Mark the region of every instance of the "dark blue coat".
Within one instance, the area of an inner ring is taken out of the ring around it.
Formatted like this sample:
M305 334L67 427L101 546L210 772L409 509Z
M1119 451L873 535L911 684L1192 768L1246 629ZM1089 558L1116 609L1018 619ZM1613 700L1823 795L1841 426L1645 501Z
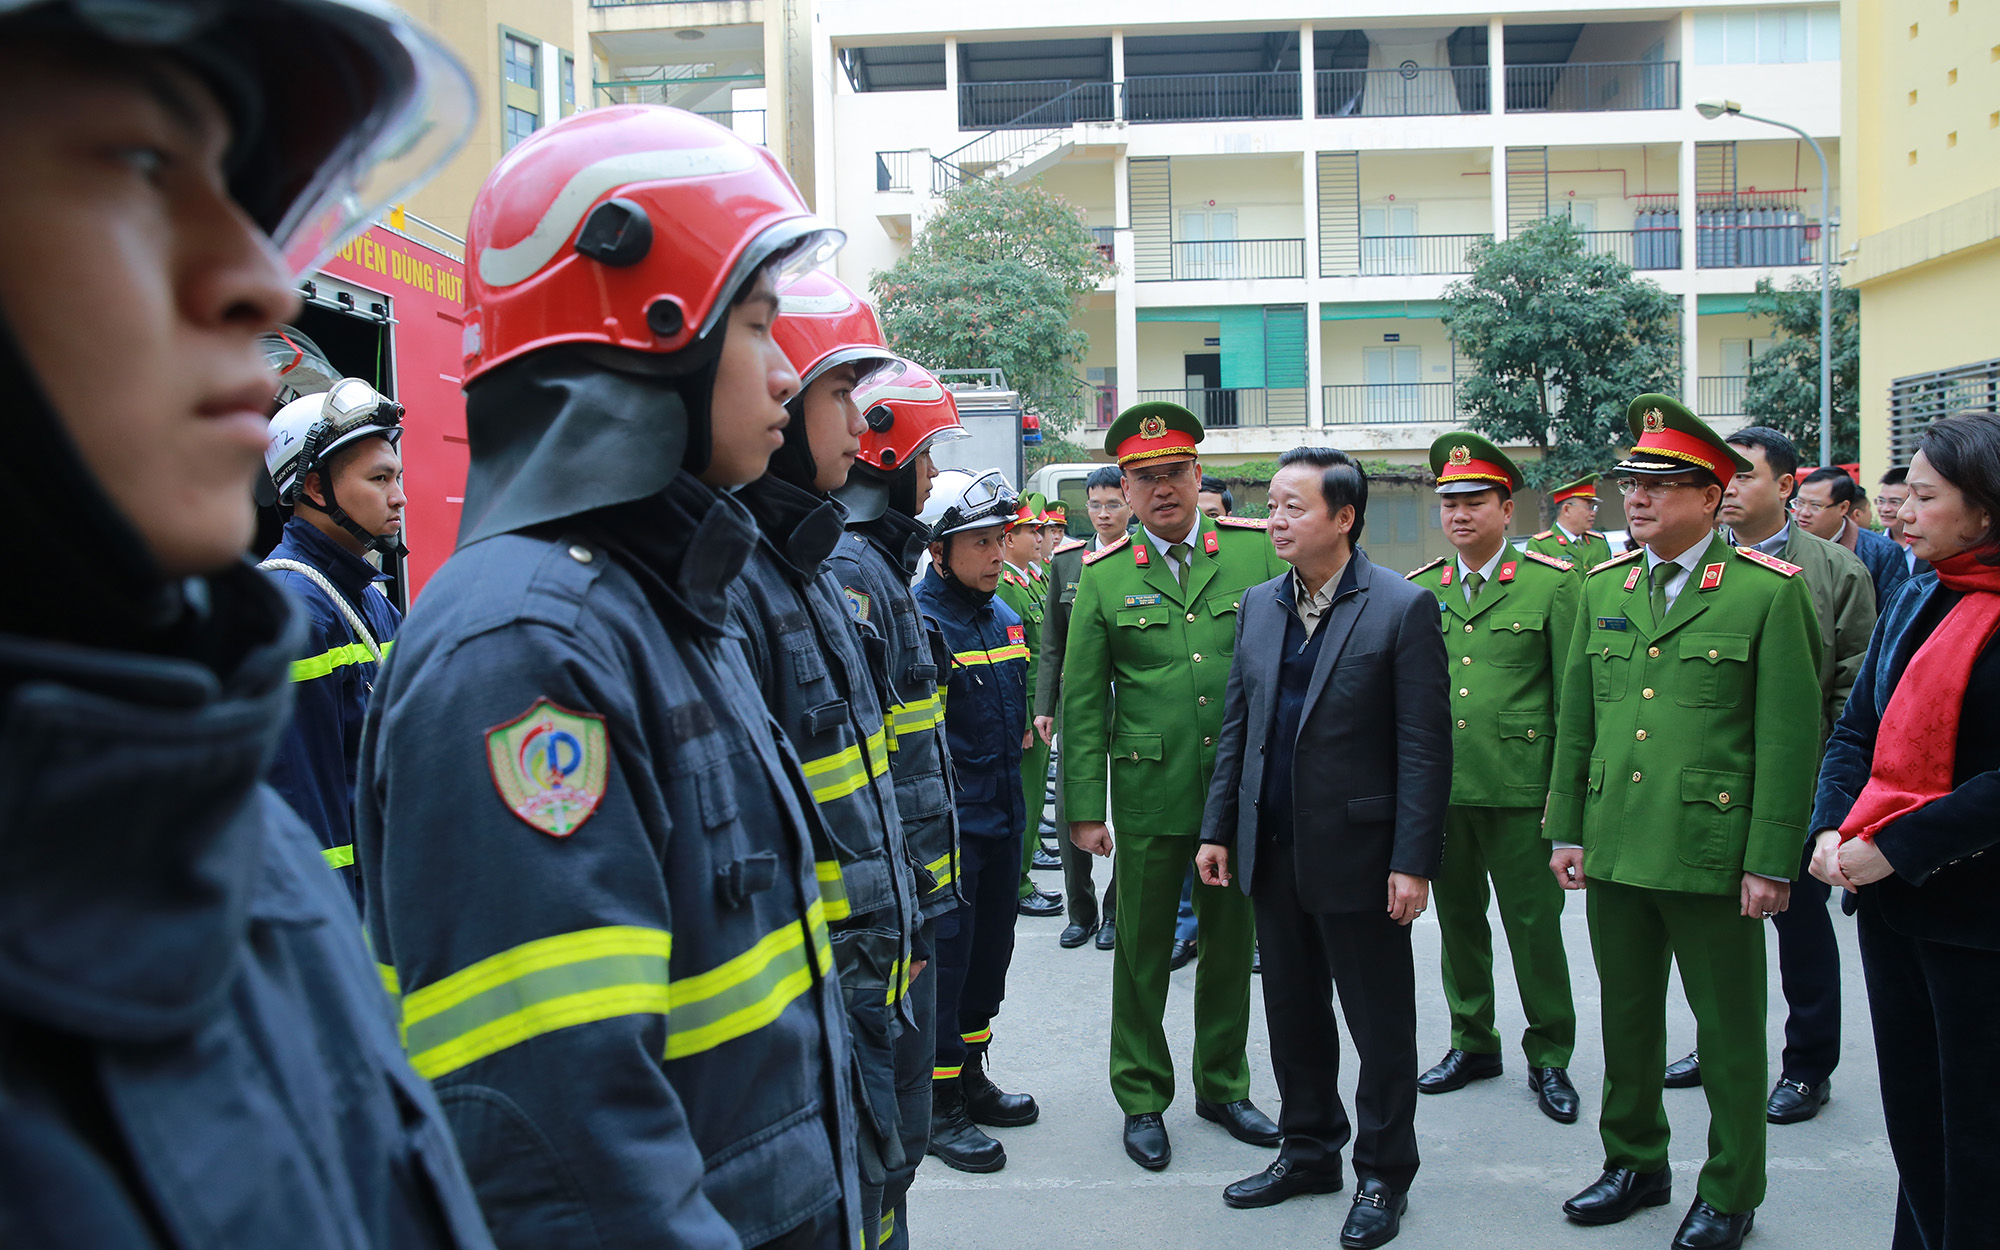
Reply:
M1884 535L1863 527L1858 530L1855 552L1867 568L1875 588L1878 611L1892 600L1900 588L1912 576L1907 551L1902 545Z
M392 1247L490 1248L439 1104L403 1058L391 1010L344 891L326 870L314 836L261 779L290 710L287 670L299 637L294 610L268 579L246 566L211 580L210 663L153 654L116 653L0 635L0 839L7 867L0 875L0 1244L10 1247L343 1250Z
M1026 680L1028 649L1020 616L996 596L982 598L943 578L934 566L927 570L915 593L922 611L940 627L951 655L951 669L944 687L945 727L956 785L955 801L962 835L1001 839L1017 835L1025 824L1024 796L1019 777L1023 757L1022 728L1028 724Z
M1993 815L2000 807L2000 722L1990 710L2000 705L2000 645L1991 642L1973 663L1961 717L1951 793L1889 824L1874 838L1877 847L1896 869L1893 875L1859 890L1859 906L1879 908L1884 919L1906 935L1987 949L2000 949L2000 853L2000 827ZM1943 587L1929 571L1908 580L1880 617L1856 683L1823 757L1810 829L1815 832L1839 827L1869 779L1880 722L1911 658L1961 596Z
M269 573L302 604L307 633L291 667L296 707L268 776L271 784L317 835L325 860L359 896L353 865L353 808L364 717L380 666L352 629L343 612L315 582L301 572L279 569ZM347 551L303 519L289 519L281 540L266 559L299 561L321 572L362 620L385 659L401 624L401 614L372 584L387 579L371 563Z

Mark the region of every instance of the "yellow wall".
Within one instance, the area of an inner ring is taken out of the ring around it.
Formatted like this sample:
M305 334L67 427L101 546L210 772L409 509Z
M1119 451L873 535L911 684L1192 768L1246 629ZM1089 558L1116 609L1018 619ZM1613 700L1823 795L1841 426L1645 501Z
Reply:
M2000 241L1985 246L1953 254L1948 261L1894 273L1863 286L1860 388L1863 401L1862 447L1864 483L1873 483L1888 467L1888 387L1894 378L2000 357L2000 339L1993 310L2000 287Z

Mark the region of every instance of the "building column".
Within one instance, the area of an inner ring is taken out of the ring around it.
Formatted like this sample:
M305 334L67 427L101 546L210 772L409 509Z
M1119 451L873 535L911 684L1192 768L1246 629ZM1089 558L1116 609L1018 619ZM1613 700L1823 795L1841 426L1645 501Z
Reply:
M1681 142L1678 153L1677 198L1680 213L1681 269L1678 276L1684 296L1682 316L1683 358L1683 402L1693 409L1698 395L1698 352L1697 348L1698 296L1695 292L1696 256L1696 201L1695 142L1690 139Z
M1505 112L1504 23L1500 16L1491 16L1488 23L1489 51L1489 112L1495 116Z
M1111 34L1110 61L1110 74L1113 85L1114 120L1122 122L1125 117L1125 108L1124 83L1125 79L1123 38L1125 33L1121 30L1114 30Z
M1114 328L1117 380L1116 408L1121 412L1136 402L1138 365L1133 236L1130 217L1131 213L1128 157L1122 153L1114 159L1114 256L1118 269L1114 282ZM1114 67L1123 59L1119 51L1122 41L1114 35ZM1116 75L1122 82L1122 73L1115 70Z
M1314 56L1314 24L1310 21L1301 22L1299 38L1300 80L1301 84L1301 119L1310 121L1316 116L1316 74Z
M958 41L956 35L947 35L944 42L945 58L945 86L951 105L953 124L955 128L960 122L959 89L959 59L957 55Z

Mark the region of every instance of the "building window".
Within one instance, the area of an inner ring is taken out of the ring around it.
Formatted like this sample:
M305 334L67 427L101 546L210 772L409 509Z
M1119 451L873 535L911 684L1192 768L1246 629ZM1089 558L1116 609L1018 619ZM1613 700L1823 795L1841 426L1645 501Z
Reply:
M1839 60L1839 9L1834 5L1790 9L1752 9L1699 13L1695 17L1695 61L1700 64L1727 64L1825 62Z
M560 60L559 100L562 116L568 116L576 111L575 59L571 54L561 53Z
M531 89L538 89L538 45L530 41L507 33L503 37L503 68L506 81Z
M504 141L503 150L508 150L531 135L538 127L538 118L534 113L508 105L504 110Z
M545 101L541 87L544 77L541 63L546 50L539 41L502 26L500 33L501 72L500 109L503 132L502 150L506 152L544 125L546 112L553 102Z

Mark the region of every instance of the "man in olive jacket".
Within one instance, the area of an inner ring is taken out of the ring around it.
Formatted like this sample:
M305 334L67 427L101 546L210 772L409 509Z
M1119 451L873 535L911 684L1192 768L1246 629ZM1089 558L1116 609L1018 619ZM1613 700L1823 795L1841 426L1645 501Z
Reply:
M1134 1161L1153 1171L1168 1166L1172 1153L1161 1115L1174 1095L1173 1062L1163 1025L1174 922L1185 877L1196 851L1243 591L1284 571L1260 521L1211 520L1196 508L1200 472L1194 451L1204 431L1192 413L1171 403L1146 403L1126 410L1108 431L1105 449L1119 460L1141 529L1086 558L1074 601L1064 656L1065 806L1075 844L1100 856L1114 851L1106 815L1115 815L1119 934L1114 965L1110 1073L1113 1092L1126 1116L1125 1149ZM1253 1145L1278 1145L1278 1127L1249 1101L1246 1054L1253 924L1249 900L1236 891L1197 884L1195 893L1205 949L1194 984L1196 1112Z
M1672 1199L1663 1099L1666 973L1673 957L1703 1038L1703 1081L1711 1113L1710 1154L1674 1244L1684 1250L1734 1250L1765 1195L1766 970L1762 922L1785 908L1804 841L1818 754L1816 717L1799 715L1799 682L1819 668L1817 627L1809 594L1794 566L1750 548L1733 548L1711 528L1727 482L1749 464L1677 400L1651 393L1632 402L1628 417L1637 444L1617 469L1637 550L1601 565L1586 578L1582 614L1564 679L1545 833L1555 846L1550 866L1566 889L1589 887L1587 914L1599 974L1606 1072L1600 1126L1605 1152L1604 1175L1564 1205L1572 1221L1603 1225Z

